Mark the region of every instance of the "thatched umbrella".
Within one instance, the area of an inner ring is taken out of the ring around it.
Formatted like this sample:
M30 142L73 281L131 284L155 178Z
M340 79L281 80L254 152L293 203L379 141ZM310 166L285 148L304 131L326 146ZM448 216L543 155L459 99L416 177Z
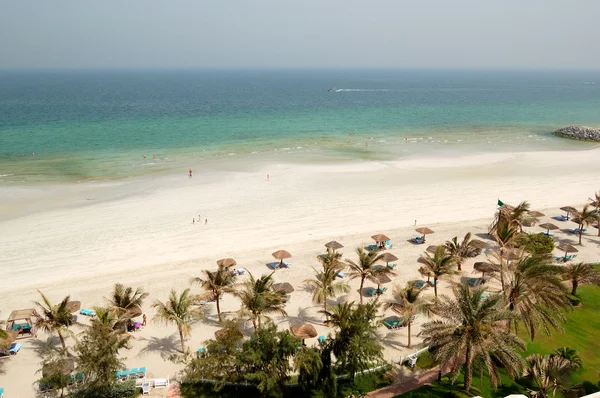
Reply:
M216 338L223 338L227 336L229 336L233 338L237 338L239 339L243 338L243 336L242 332L236 329L230 328L225 328L217 330L214 334Z
M375 276L376 280L377 278L378 290L382 284L388 283L392 281L389 276L384 273L378 273L380 274L376 274Z
M287 294L291 293L295 290L293 286L289 283L287 282L283 282L285 283L277 283L272 285L272 286L275 291L279 291L284 293Z
M142 315L143 313L141 307L137 306L129 308L126 312L125 311L124 317L129 318L129 319L138 317Z
M577 213L577 209L571 206L565 206L560 208L560 210L562 210L566 212L567 213L566 215L567 219L569 218L569 214L572 213Z
M315 328L310 324L304 324L302 325L296 325L290 327L291 334L298 338L302 339L302 344L305 345L304 340L308 338L315 338L318 334Z
M522 256L522 251L516 250L508 250L503 253L502 257L508 261L511 261L520 259Z
M75 363L73 358L67 358L65 359L60 359L56 361L56 365L53 363L48 363L42 367L42 377L45 378L52 376L55 371L54 366L60 366L60 369L55 369L60 371L65 377L70 374L74 371L75 367Z
M394 255L391 253L387 252L383 254L382 253L381 260L385 262L387 267L389 264L389 262L396 261L399 259Z
M81 301L68 301L66 307L67 305L67 307L71 313L78 312L81 308Z
M422 276L427 277L427 281L428 283L430 282L431 274L426 267L423 266L419 268L418 271Z
M343 245L336 241L331 241L327 243L326 242L325 246L328 250L332 250L334 253L337 252L335 251L344 247Z
M433 234L434 232L434 231L427 227L422 227L415 229L415 231L423 235L423 242L425 242L426 235L429 234Z
M431 245L427 247L426 251L431 253L435 253L437 249L438 245Z
M384 247L386 241L390 240L391 239L387 236L383 234L376 234L370 237L375 240L376 244L380 247Z
M547 230L546 235L548 235L550 234L550 230L558 230L559 228L559 227L551 223L543 223L545 224L541 224L538 226Z
M284 250L279 250L277 251L272 253L272 255L275 259L280 260L280 266L283 265L283 260L289 258L293 257L292 256L290 253Z
M575 253L579 250L570 244L566 243L562 243L561 245L557 246L557 250L558 249L565 252L565 257L564 255L565 261L567 258L567 254L570 253Z
M538 211L533 210L528 212L528 215L534 218L539 218L545 216L545 214Z
M235 259L231 258L225 258L217 261L218 266L226 268L237 265L237 263Z
M474 269L479 272L482 272L482 280L485 276L485 273L491 273L496 271L496 267L492 264L487 262L476 262L474 265Z

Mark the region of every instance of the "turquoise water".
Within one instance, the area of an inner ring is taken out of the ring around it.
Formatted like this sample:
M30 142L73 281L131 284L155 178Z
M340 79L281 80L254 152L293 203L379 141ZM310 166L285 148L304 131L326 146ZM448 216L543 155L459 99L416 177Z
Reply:
M155 173L184 172L190 167L215 167L233 161L250 164L271 161L325 162L370 159L386 160L419 156L444 156L485 152L589 148L590 144L562 140L549 135L552 130L570 124L600 125L600 71L413 71L52 71L0 72L0 184L112 180ZM336 86L337 92L327 91Z

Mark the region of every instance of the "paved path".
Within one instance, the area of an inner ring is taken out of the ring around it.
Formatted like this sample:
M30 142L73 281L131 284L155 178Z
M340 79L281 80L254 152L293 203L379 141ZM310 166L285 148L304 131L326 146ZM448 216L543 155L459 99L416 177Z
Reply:
M438 378L439 366L430 370L421 372L411 377L403 378L401 377L391 385L375 391L370 392L367 396L371 398L391 398L397 395L414 390L426 384L430 384ZM444 375L449 370L445 370Z

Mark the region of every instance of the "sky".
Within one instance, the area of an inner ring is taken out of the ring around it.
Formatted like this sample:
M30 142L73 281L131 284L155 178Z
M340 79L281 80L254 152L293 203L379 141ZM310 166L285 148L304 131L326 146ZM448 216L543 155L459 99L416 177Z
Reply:
M600 32L597 19L600 14L600 0L259 0L111 0L93 1L71 0L0 0L0 69L39 68L422 68L531 68L600 69Z

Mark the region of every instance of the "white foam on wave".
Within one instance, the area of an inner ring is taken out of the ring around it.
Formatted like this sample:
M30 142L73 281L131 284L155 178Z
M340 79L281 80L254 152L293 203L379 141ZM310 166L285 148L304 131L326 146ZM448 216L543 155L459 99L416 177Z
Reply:
M0 177L5 177L12 176L15 174L0 174Z

